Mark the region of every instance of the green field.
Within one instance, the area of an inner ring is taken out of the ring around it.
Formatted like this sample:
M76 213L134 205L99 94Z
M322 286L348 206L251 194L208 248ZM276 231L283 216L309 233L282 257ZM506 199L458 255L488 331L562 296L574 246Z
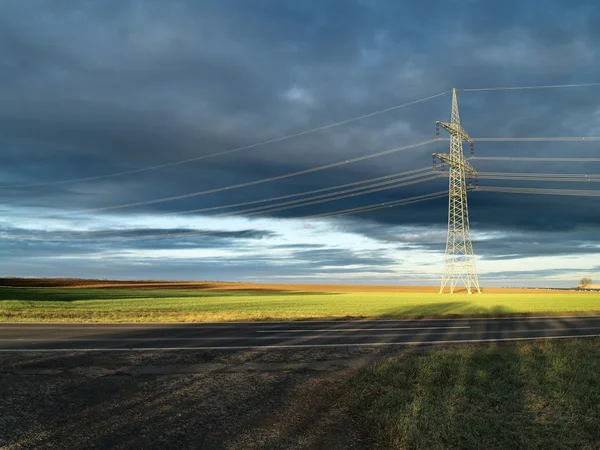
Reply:
M465 294L443 295L424 293L375 293L371 292L329 293L272 291L228 290L112 288L106 289L39 288L16 288L2 287L0 291L0 321L26 321L139 322L158 321L175 322L198 321L233 321L277 319L284 320L348 318L378 318L433 317L453 315L491 316L517 314L554 314L558 313L581 314L600 313L600 293L583 293L579 292L469 295Z
M525 343L438 349L396 357L358 372L348 384L346 398L351 408L365 423L366 428L373 430L382 449L451 449L466 448L497 449L600 449L600 338L558 342Z

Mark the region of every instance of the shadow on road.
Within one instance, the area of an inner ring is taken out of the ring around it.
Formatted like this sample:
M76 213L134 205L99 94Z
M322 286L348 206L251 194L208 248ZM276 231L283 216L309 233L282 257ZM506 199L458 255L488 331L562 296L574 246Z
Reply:
M314 360L347 357L346 353L292 350L282 352L239 350L235 351L152 352L35 354L12 355L4 360L0 389L0 447L16 449L54 448L93 449L117 448L134 449L304 449L321 448L334 449L371 448L368 435L357 426L346 406L339 399L346 382L356 369L347 367L333 370L309 370ZM294 361L298 366L292 370L271 368L244 370L245 364L251 362L268 365L284 361ZM131 367L154 367L175 368L175 373L164 375L134 375ZM229 368L217 370L201 367L211 362L225 363ZM191 373L176 373L178 367L186 368L198 364L198 371Z

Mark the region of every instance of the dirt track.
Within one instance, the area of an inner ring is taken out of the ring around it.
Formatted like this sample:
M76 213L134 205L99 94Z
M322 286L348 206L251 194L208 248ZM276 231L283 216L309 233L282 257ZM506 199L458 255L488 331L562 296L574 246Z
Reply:
M316 284L278 284L210 281L183 281L179 282L167 281L139 280L130 281L126 280L104 280L82 279L56 278L0 278L0 286L23 287L51 287L74 288L123 288L170 289L228 290L240 290L313 292L373 292L406 293L438 293L438 286L388 286L366 285ZM537 293L544 294L560 293L565 291L548 289L510 288L481 288L487 293L502 293L506 294L527 293L533 294ZM459 288L456 292L460 292Z
M363 429L341 398L346 380L360 367L385 353L382 349L287 350L262 352L127 352L119 354L87 353L60 353L54 354L22 353L5 356L0 377L0 448L17 450L34 449L191 449L240 450L263 449L326 449L337 450L373 448L370 434Z

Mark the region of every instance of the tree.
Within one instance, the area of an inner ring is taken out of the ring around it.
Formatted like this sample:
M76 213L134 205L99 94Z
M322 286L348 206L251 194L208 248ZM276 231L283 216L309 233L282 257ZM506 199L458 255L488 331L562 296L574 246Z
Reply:
M592 279L588 277L583 277L580 282L580 284L582 287L586 287L592 284Z

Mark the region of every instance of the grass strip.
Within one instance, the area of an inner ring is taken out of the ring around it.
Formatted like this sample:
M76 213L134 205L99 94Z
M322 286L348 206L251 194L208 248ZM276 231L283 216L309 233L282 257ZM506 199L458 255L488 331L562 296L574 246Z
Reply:
M357 373L347 384L346 398L352 409L374 433L380 448L391 449L582 449L600 449L600 338L578 340L455 347L404 354L369 367Z

